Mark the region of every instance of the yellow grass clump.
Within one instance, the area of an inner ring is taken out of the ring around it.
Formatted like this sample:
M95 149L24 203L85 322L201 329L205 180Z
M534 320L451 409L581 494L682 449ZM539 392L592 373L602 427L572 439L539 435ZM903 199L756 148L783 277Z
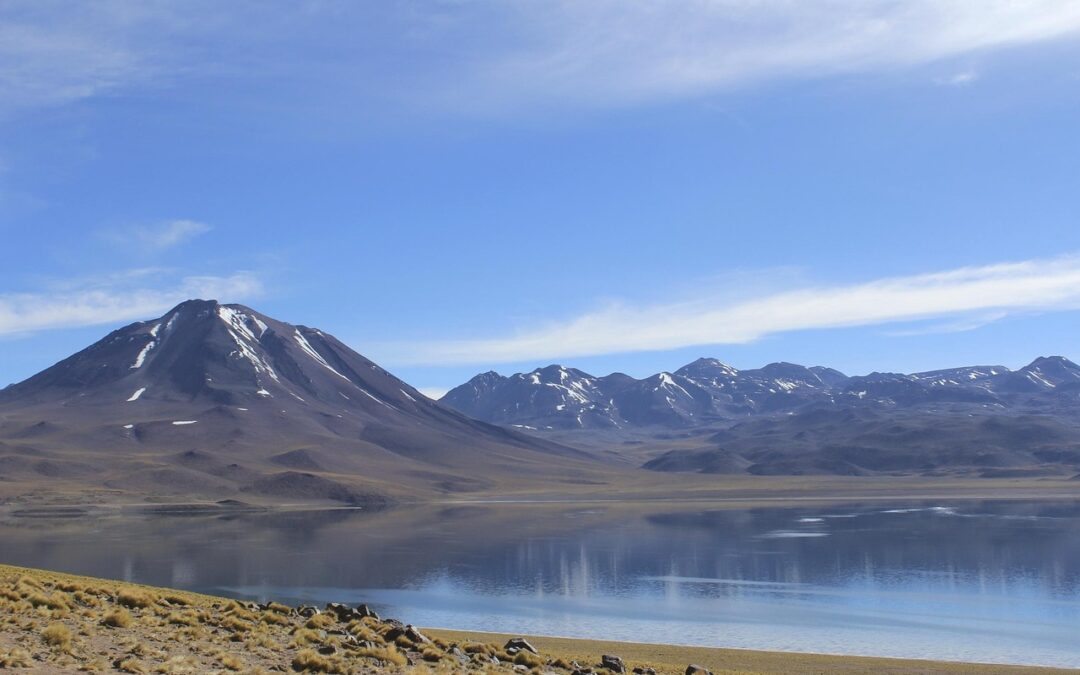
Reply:
M387 647L383 648L364 648L354 652L360 657L376 659L385 663L398 666L405 666L408 662L406 656L395 649Z
M117 603L125 607L135 609L139 609L148 607L154 603L154 599L149 593L133 589L122 589L117 596Z
M103 618L102 623L107 626L117 628L127 628L131 626L134 620L130 612L122 608L116 608L105 614Z
M17 647L5 653L0 653L0 668L29 668L32 664L31 655L27 650Z
M303 649L297 653L292 662L293 669L302 672L327 673L342 673L346 672L346 668L343 662L339 659L332 659L319 654L315 651L311 649Z
M115 664L116 669L128 673L139 674L147 672L141 662L134 658L128 658L124 659Z
M306 622L305 627L315 630L325 630L332 627L336 621L330 614L318 614L313 616Z
M46 644L50 646L65 652L70 651L72 643L72 634L69 628L63 624L59 623L55 623L50 625L42 631L42 637Z

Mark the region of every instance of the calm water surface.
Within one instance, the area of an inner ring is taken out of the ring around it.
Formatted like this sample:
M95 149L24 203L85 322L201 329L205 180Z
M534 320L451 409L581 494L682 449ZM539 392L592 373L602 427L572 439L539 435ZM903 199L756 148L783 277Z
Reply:
M479 505L366 512L247 513L222 516L3 517L0 521L0 561L241 597L291 602L368 601L387 615L423 626L732 647L1070 666L1080 666L1080 502L939 502L737 509L716 505Z

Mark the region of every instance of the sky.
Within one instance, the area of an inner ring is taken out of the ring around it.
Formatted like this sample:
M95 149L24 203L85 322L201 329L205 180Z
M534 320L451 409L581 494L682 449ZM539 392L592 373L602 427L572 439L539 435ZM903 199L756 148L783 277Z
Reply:
M1080 0L743 0L620 1L442 0L399 2L68 2L5 0L0 12L0 385L25 379L129 322L154 318L188 297L243 303L280 320L321 328L433 396L489 369L508 374L558 362L599 375L617 371L643 377L709 355L742 369L779 361L831 366L852 374L919 371L973 363L1020 367L1040 355L1080 356Z

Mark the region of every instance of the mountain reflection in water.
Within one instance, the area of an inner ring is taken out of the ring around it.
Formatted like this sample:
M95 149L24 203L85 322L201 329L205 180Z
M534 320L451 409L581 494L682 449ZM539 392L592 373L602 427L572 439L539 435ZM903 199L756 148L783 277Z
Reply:
M0 558L4 562L241 597L296 602L370 602L387 614L423 626L753 648L1071 666L1080 663L1080 502L971 502L748 508L670 504L505 504L402 508L385 511L244 512L225 515L127 515L57 519L6 517L0 522Z

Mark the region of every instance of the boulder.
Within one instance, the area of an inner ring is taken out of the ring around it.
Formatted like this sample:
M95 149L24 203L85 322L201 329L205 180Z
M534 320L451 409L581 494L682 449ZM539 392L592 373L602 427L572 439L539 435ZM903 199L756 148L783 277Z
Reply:
M711 671L710 671L702 666L695 664L691 664L686 668L685 675L712 675Z
M304 605L305 606L300 606L295 609L296 614L304 618L310 618L321 613L317 607Z
M606 669L614 673L620 674L625 673L625 667L621 658L613 655L602 655L601 660L601 667Z
M404 634L408 639L417 644L429 643L430 639L425 636L421 632L411 625L406 625Z
M503 649L509 653L515 653L518 651L525 650L533 653L539 655L538 650L525 639L520 637L510 639L505 645ZM512 649L516 651L511 652Z
M393 619L382 622L386 625L390 625L390 627L383 635L384 640L387 642L392 642L406 633L406 626L399 621Z

